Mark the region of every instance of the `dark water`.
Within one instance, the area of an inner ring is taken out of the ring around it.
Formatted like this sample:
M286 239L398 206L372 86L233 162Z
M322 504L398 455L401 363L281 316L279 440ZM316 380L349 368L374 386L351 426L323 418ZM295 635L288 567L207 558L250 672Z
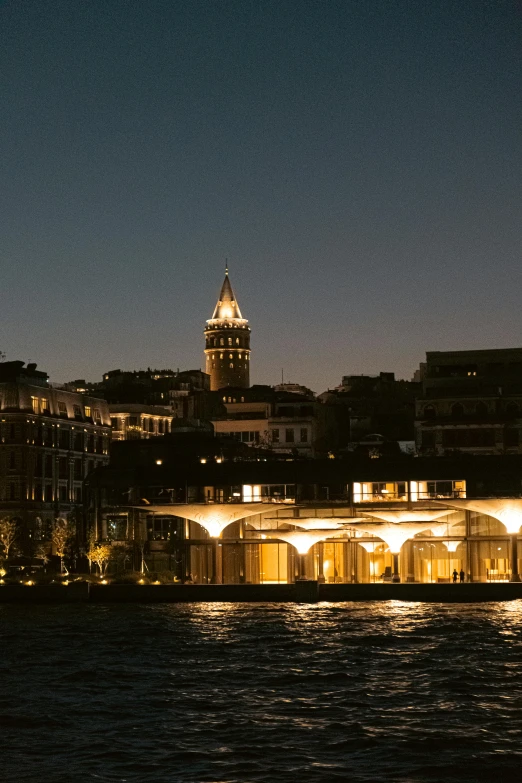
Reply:
M252 605L210 604L137 606L0 606L1 642L0 701L1 781L65 783L72 781L176 781L206 783L365 781L509 781L522 779L522 601L497 604L448 606L393 602L327 605Z

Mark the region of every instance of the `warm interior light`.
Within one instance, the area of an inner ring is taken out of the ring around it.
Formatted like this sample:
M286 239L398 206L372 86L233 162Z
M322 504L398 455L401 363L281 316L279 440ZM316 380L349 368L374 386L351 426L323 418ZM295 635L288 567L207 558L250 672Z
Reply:
M382 546L381 542L377 541L358 541L357 543L365 549L369 554L373 554L375 552L375 548L378 546Z
M409 539L428 528L428 525L424 523L396 523L393 522L385 524L363 524L362 527L365 531L380 538L386 543L393 554L398 554L403 544Z
M361 521L361 518L293 518L288 520L289 523L305 530L339 530L343 526L350 524L355 524Z
M431 522L453 512L447 509L445 510L432 511L430 510L400 510L368 511L366 515L376 518L381 519L387 522L399 523L410 522Z
M462 542L459 540L448 540L443 542L446 545L448 552L452 553L456 552L456 551L458 547Z
M271 536L276 539L279 539L295 547L298 553L302 555L306 554L315 543L324 540L325 537L331 537L331 533L327 533L323 530L309 531L301 531L292 530L290 531L272 531Z
M163 464L163 460L161 459L157 459L155 462L155 464L159 466Z

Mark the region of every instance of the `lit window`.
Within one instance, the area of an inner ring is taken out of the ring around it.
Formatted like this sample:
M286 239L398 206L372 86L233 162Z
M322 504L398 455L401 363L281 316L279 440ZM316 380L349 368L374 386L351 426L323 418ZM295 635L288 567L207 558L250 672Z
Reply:
M232 369L233 369L234 365L232 362L229 364L229 368Z
M85 416L86 418L90 418L91 416L91 407L86 405L85 408Z
M220 359L223 359L224 358L224 354L222 352L220 355Z
M33 412L36 414L40 413L39 412L39 399L36 397L31 397L32 407Z
M62 401L58 401L58 411L60 416L63 417L67 418L67 410L66 403Z
M228 339L228 345L231 346L232 344L232 339L230 336Z
M48 412L49 412L49 408L48 401L46 398L42 398L41 401L41 409L43 413Z
M239 353L239 359L242 359L242 355L243 354Z

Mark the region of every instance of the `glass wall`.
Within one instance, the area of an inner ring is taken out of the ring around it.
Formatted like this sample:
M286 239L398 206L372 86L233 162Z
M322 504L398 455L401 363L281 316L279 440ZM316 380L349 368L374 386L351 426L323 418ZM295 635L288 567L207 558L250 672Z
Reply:
M381 502L400 501L404 502L408 500L408 496L407 481L401 482L357 482L353 484L353 499L354 503L369 502Z

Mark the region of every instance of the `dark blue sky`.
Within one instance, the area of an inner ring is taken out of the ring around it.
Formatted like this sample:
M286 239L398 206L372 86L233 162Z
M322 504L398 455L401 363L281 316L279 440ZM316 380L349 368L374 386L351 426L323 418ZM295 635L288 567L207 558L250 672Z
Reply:
M11 359L36 360L56 381L82 377L95 380L111 368L202 367L203 328L215 305L227 256L239 304L252 326L252 382L276 383L281 375L321 391L338 383L343 374L391 371L409 378L427 350L522 346L521 180L522 122L522 6L518 0L316 0L146 0L51 0L45 3L11 0L0 4L0 161L1 347Z

